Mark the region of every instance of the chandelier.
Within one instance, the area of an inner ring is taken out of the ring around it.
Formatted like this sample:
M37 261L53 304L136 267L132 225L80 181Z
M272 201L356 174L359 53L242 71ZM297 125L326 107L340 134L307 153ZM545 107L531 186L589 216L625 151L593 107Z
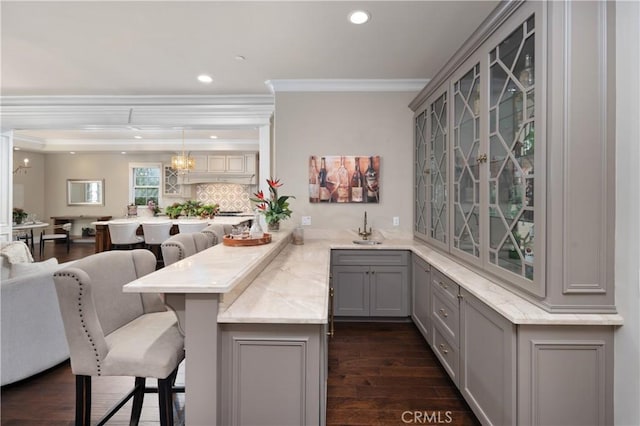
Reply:
M182 154L172 156L171 161L171 168L175 170L181 174L185 174L194 169L195 165L195 160L187 154L185 150L185 146L184 129L182 131Z

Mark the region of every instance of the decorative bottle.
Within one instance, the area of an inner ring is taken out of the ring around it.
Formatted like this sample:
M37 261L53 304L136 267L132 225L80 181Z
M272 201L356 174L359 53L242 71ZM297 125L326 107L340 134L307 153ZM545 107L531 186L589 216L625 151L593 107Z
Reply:
M319 182L319 172L317 168L316 161L316 157L312 155L311 159L311 163L309 175L309 199L311 203L316 203L320 201L319 194L320 189Z
M367 202L379 202L379 196L378 192L379 188L378 183L378 177L373 165L374 164L373 157L369 157L369 162L368 167L365 173L366 186L367 192Z
M321 167L318 175L319 185L319 196L320 202L330 202L330 192L327 186L327 177L326 162L325 157L321 157Z
M359 157L355 157L355 170L352 176L351 183L351 201L359 203L363 201L363 186L364 188L363 176L360 169Z
M254 218L252 225L249 231L249 238L254 239L258 239L263 237L264 236L264 232L259 222L260 222L260 216L258 212L256 212Z
M349 202L349 179L348 172L345 166L345 157L341 155L340 160L340 166L337 171L337 184L338 182L337 191L337 202L344 203Z

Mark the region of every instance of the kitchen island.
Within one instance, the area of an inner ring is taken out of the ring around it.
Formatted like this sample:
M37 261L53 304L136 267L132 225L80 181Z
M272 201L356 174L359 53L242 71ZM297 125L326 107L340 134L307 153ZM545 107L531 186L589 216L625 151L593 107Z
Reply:
M109 220L99 220L91 223L96 228L95 243L95 253L111 250L111 241L108 226L109 223L127 221L135 221L139 223L146 222L162 221L171 220L174 225L171 230L171 234L178 233L177 222L197 222L201 221L210 224L222 224L225 228L226 234L231 227L246 223L249 224L254 216L250 215L238 215L236 216L216 216L210 219L186 219L182 218L176 219L170 219L166 216L154 217L146 217L142 216ZM140 226L138 233L141 233L142 229Z
M472 319L481 326L485 317L471 316L471 307L480 307L479 312L489 313L508 325L502 335L493 333L495 328L489 328L488 337L505 337L504 346L500 340L490 340L497 345L481 345L490 348L478 366L491 371L489 390L505 391L497 396L486 392L491 397L513 396L501 400L499 408L512 423L526 423L525 417L537 415L540 407L529 402L545 395L531 395L535 392L549 392L547 383L531 382L531 374L547 378L549 374L557 374L556 363L572 362L574 354L583 356L581 367L593 367L601 381L584 392L562 395L560 402L584 404L595 400L595 408L589 407L587 415L607 419L612 373L603 359L611 357L613 328L622 324L622 318L615 314L566 314L550 313L420 242L408 237L388 235L379 245L361 246L353 244L354 232L308 231L304 245L290 245L291 231L283 230L273 234L273 243L251 247L230 247L218 245L125 285L124 292L163 292L177 310L186 335L186 424L191 425L215 424L225 425L270 423L289 424L325 424L327 334L330 320L331 250L405 250L460 286L461 309L468 317L461 324L460 356L461 372L476 373L475 358L462 351L474 345L473 328L462 328ZM483 396L474 394L476 385L454 377L455 382L476 413ZM563 369L563 374L584 384L583 373L573 374L580 370ZM499 352L517 346L521 349L511 351ZM490 358L497 349L500 358ZM537 359L538 351L546 357Z

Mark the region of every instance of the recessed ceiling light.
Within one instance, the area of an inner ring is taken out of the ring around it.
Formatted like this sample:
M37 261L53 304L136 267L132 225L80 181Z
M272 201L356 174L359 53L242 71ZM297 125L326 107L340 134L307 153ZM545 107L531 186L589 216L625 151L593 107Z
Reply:
M356 10L349 13L349 21L354 24L363 24L369 21L370 17L369 13L363 10Z
M15 152L16 151L19 151L21 149L18 147L14 147Z
M208 75L202 74L197 77L198 81L202 82L200 83L208 84L212 82L213 80L213 78L212 77Z
M74 151L70 151L71 156L72 155L75 155L77 153Z
M242 61L246 60L246 57L242 55L236 55L235 58L237 61Z
M208 137L211 139L216 139L219 137L215 135L212 135Z
M134 138L137 139L142 139L143 137L139 135L135 135Z
M122 151L121 154L124 154L122 155L126 154L126 151Z

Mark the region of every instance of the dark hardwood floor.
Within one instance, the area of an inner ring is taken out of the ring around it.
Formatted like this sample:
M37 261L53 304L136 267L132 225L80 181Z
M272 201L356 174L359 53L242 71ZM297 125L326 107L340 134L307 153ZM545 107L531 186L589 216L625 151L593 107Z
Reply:
M336 336L330 341L327 413L327 425L385 425L426 424L475 425L479 423L413 323L340 323L336 323ZM0 413L1 425L22 426L49 425L73 425L75 380L67 361L36 376L1 388ZM93 380L92 417L95 421L130 389L133 378L101 377ZM86 243L73 243L67 256L65 245L48 243L42 260L56 256L60 262L82 258L94 252L93 245ZM148 393L145 398L140 424L144 426L159 425L157 395ZM184 394L177 394L174 405L176 424L184 424ZM107 424L112 425L127 425L131 407L131 401ZM180 368L177 385L184 384L184 368ZM36 248L35 261L40 260Z

